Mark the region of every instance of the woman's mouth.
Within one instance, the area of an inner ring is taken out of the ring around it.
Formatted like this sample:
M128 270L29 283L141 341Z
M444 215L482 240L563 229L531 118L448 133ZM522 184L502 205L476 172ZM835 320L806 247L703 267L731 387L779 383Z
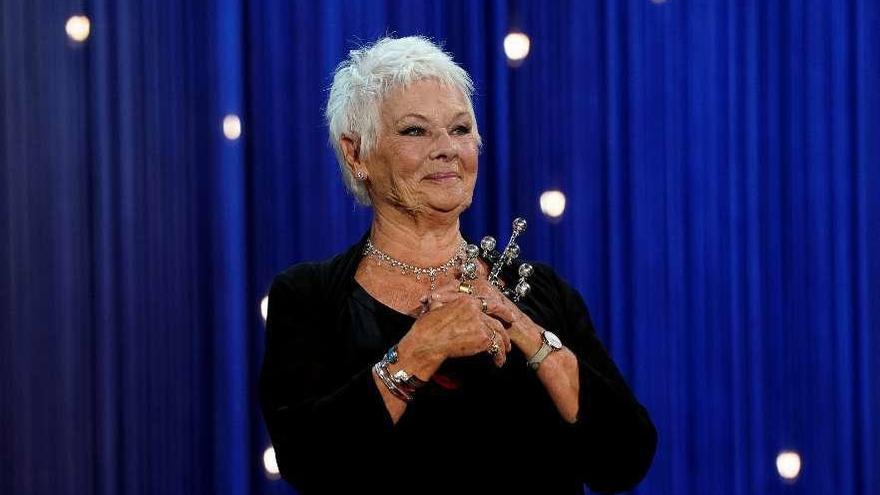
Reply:
M454 172L440 172L436 173L430 174L424 177L425 180L440 181L454 180L459 178L458 174Z

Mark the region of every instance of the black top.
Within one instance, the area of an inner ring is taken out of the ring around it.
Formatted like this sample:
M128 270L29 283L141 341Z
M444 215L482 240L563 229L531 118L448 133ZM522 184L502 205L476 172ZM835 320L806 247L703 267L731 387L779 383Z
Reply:
M502 369L496 368L487 354L446 361L394 426L372 377L372 365L409 330L415 320L375 300L354 279L366 236L355 246L326 262L296 264L277 276L270 289L266 350L260 382L260 402L282 475L302 493L340 493L346 490L389 493L515 493L568 494L583 493L583 482L595 491L610 492L632 489L645 475L656 450L657 434L646 410L638 403L597 337L582 298L547 266L537 263L530 281L532 292L517 305L540 326L554 332L578 358L580 387L578 422L566 424L534 372L526 367L526 357L514 349ZM514 280L515 264L505 279Z

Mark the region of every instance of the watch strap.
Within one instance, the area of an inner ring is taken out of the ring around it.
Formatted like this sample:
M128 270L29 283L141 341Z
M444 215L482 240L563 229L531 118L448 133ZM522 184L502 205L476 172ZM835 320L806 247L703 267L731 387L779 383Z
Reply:
M537 371L544 359L553 352L558 351L561 347L558 337L554 334L544 330L541 334L542 344L536 353L528 360L527 365L533 370ZM551 336L552 340L555 344L551 344L551 340L548 340L548 332Z
M529 359L527 363L530 368L534 370L537 370L542 362L553 350L553 349L547 342L542 339L542 345L534 355Z

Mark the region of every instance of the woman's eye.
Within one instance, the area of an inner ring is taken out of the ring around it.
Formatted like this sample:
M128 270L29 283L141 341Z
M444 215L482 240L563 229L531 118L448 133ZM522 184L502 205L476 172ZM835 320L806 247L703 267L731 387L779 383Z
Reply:
M423 128L416 126L409 126L400 131L400 134L406 136L421 136L425 134L425 130Z
M461 126L456 126L453 130L453 134L460 135L464 135L469 134L471 130L470 126L464 125L459 125Z

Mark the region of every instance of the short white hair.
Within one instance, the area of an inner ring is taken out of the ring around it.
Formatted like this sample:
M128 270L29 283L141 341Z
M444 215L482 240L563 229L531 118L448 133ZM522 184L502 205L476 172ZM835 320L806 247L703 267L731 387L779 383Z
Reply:
M473 82L467 72L453 61L451 55L427 38L419 35L400 38L383 37L372 44L350 51L348 58L339 64L336 68L325 111L330 141L334 149L345 186L360 204L369 205L370 199L364 182L356 180L347 166L340 142L341 136L346 135L359 144L359 156L368 157L376 145L380 123L379 109L384 98L393 90L423 79L434 79L447 86L459 89L464 97L474 126L473 131L479 147L481 141L477 127L471 98L474 88Z

